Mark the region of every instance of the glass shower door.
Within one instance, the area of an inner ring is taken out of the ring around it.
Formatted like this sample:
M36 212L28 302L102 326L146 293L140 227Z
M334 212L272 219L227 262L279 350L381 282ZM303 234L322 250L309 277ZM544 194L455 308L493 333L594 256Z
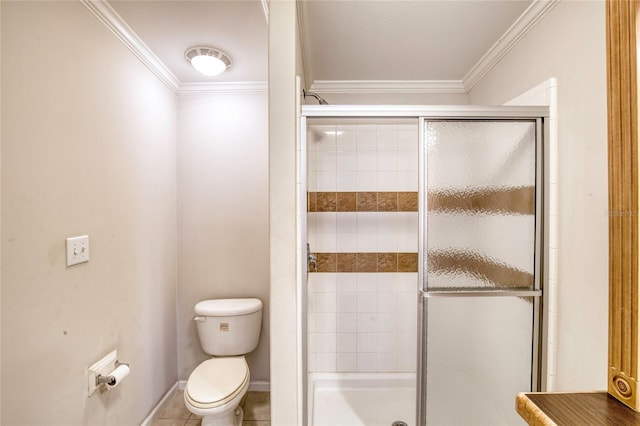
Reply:
M425 120L423 124L421 155L421 294L420 313L422 325L418 425L508 425L522 423L514 409L516 393L537 389L537 351L540 287L541 186L542 165L541 122L537 120Z

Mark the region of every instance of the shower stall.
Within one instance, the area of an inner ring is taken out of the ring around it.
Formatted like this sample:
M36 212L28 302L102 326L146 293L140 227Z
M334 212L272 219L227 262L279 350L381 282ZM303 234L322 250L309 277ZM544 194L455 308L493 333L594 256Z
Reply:
M544 138L547 107L404 107L319 105L302 107L299 154L299 273L301 363L303 367L303 421L312 426L347 425L506 425L522 423L513 409L517 392L542 390L544 384L545 352L543 288L545 268Z

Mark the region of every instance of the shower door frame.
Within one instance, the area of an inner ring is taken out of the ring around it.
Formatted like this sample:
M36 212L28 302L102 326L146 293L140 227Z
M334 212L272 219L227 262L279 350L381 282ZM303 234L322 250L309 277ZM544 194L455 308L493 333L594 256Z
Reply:
M298 393L298 400L301 405L299 418L304 426L309 423L308 412L307 320L307 190L307 118L400 118L417 119L419 123L419 244L419 265L416 301L418 305L416 393L416 426L426 426L426 337L425 332L427 328L426 299L433 296L425 289L424 280L425 276L424 265L425 200L424 195L426 188L424 173L425 162L423 144L425 122L431 120L536 120L536 212L535 289L530 293L534 296L534 306L532 354L532 391L541 391L546 385L546 364L548 301L543 285L548 279L548 248L546 244L548 236L548 192L546 188L548 180L548 150L549 126L545 124L549 117L549 108L545 106L532 106L422 105L302 105L300 116L297 155L298 187L297 256L299 318L298 322L300 387ZM524 293L512 294L508 291L500 291L501 296L518 296Z

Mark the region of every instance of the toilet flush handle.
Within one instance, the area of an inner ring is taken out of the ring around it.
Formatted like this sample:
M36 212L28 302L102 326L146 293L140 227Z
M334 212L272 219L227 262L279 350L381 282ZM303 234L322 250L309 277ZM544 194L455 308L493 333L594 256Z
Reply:
M206 318L203 316L196 316L195 318L194 316L194 321L197 321L202 322L206 321Z

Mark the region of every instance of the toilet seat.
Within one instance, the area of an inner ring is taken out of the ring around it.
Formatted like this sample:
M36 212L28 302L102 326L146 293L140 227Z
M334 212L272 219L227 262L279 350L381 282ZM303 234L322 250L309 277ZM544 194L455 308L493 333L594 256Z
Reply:
M250 376L249 369L244 356L230 357L213 358L205 361L198 366L192 373L189 378L185 387L185 399L194 407L202 409L214 408L223 405L227 403L236 397L245 389Z

